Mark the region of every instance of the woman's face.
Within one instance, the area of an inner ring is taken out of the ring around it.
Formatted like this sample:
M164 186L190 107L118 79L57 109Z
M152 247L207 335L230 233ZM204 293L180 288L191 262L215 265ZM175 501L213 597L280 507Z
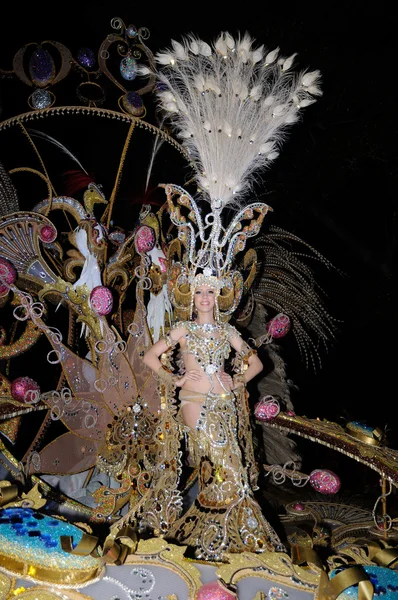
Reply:
M194 304L197 311L204 312L211 312L212 314L215 304L215 293L214 289L205 285L197 287L194 294Z

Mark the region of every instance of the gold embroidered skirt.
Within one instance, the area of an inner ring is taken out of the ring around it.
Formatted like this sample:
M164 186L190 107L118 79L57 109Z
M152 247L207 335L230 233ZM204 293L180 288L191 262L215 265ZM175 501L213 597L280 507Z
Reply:
M196 548L196 557L207 560L221 560L224 553L273 551L271 550L285 551L284 547L275 531L263 516L260 506L254 498L249 482L247 470L242 463L242 454L238 439L238 418L236 396L232 393L218 395L211 393L205 395L181 390L180 398L183 402L190 401L189 395L195 395L195 402L199 401L199 395L203 398L202 408L195 430L185 427L191 464L198 466L198 493L193 503L172 527L169 536L186 545Z

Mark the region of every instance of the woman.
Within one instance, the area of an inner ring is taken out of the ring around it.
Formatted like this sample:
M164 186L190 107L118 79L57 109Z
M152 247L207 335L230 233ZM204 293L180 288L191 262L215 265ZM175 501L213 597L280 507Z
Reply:
M198 280L194 290L194 305L197 315L194 321L178 322L174 328L147 351L142 360L158 375L159 381L171 382L179 391L180 410L178 416L187 440L190 464L198 468L198 494L193 504L174 524L169 535L185 545L195 547L197 558L221 560L225 552L260 552L266 550L285 550L274 530L264 518L260 508L253 496L249 481L255 486L256 474L252 446L245 384L262 371L263 366L255 351L251 350L234 327L216 320L219 289L215 277L206 277ZM172 374L162 363L159 357L178 344L186 371L182 376ZM237 353L245 370L232 378L224 369L224 363L231 351L231 346Z

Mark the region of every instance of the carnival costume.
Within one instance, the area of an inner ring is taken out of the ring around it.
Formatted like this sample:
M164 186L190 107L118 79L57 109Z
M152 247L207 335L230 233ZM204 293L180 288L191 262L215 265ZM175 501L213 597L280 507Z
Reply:
M203 397L200 417L194 431L181 423L187 435L190 460L198 469L199 488L197 498L185 514L169 525L168 535L195 548L198 557L220 560L226 552L258 551L284 548L275 532L262 515L249 486L256 486L256 468L253 451L247 394L243 385L240 393L214 394L214 383L231 351L230 340L239 333L227 323L239 305L244 291L248 290L256 273L255 251L245 253L244 264L252 267L246 282L238 265L238 253L245 249L247 239L257 235L269 207L262 202L247 204L245 200L252 187L254 174L276 158L284 130L297 120L300 108L311 104L320 93L317 83L319 72L304 73L293 77L288 73L294 58L278 59L278 50L268 53L262 48L254 48L249 35L235 40L228 34L222 34L212 47L191 35L181 42L173 41L171 49L157 55L160 106L166 113L191 158L200 198L196 201L183 187L165 184L170 220L177 227L178 235L170 244L168 271L169 296L178 317L192 319L195 289L201 285L210 286L215 292L215 325L193 323L187 320L179 324L187 331L181 353L193 355L211 383L210 391ZM167 363L159 371L161 396L166 404L176 406L173 376L167 370ZM235 366L241 378L252 350L245 343L240 359ZM180 402L192 401L192 392L181 390ZM234 211L227 222L225 217L226 209ZM174 346L170 337L165 339L167 346ZM148 75L150 70L143 68L140 73Z
M215 393L210 390L206 394L183 389L179 391L180 408L187 402L199 403L202 407L195 430L185 425L181 416L179 420L186 437L189 463L198 471L198 490L195 500L181 518L176 521L170 532L171 537L195 549L197 558L219 561L226 552L285 550L274 530L264 518L251 490L257 488L258 471L254 456L251 435L247 397L244 388L240 387L233 392ZM192 354L212 383L231 352L229 338L239 336L237 330L228 324L197 324L189 321L175 324L188 330L184 337L185 345L182 354ZM247 361L250 352L245 344L240 357Z
M85 209L74 198L51 198L37 204L32 211L4 216L1 225L0 251L3 261L1 274L4 294L14 293L16 319L28 321L37 338L43 333L51 347L48 362L63 367L57 390L34 394L25 380L20 393L33 398L28 410L48 409L52 421L61 420L67 431L42 447L44 424L21 460L28 476L40 474L51 486L55 477L66 479L66 493L87 508L88 517L97 522L111 521L114 532L129 523L196 547L201 557L220 560L226 552L257 551L284 547L256 504L251 489L256 487L257 469L254 458L247 391L243 385L235 393L214 394L212 388L203 399L199 436L185 427L178 412L185 393L177 399L172 370L182 362L168 351L163 357L162 379L156 378L142 362L142 355L165 329L174 327L172 321L183 321L188 333L186 351L194 355L211 381L230 356L230 338L239 334L227 322L250 296L237 325L253 315L253 296L249 295L255 278L274 271L275 263L286 274L293 263L292 274L279 280L264 293L265 304L279 309L279 298L298 300L290 305L300 345L306 347L301 318L324 340L330 333L330 321L312 285L311 271L287 260L289 253L277 246L285 234L275 231L272 243L274 250L268 271L260 272L255 249L246 247L247 241L258 235L269 206L261 202L245 203L258 172L275 160L287 128L298 119L301 108L310 105L320 93L318 71L290 74L294 57L280 58L278 49L267 53L246 35L236 40L223 33L212 47L193 36L172 44L173 48L156 56L160 68L156 71L153 63L139 67L140 74L156 84L159 108L168 115L194 171L197 198L176 184L161 184L166 194L166 204L156 216L144 205L134 233L110 232L94 217L93 204L106 201L101 190L92 184L85 194ZM74 246L64 266L44 259L41 248L49 252L58 232L46 214L52 208L70 211L79 224L68 240ZM44 299L55 300L72 312L87 346L85 354L75 353L56 328L46 324ZM216 290L215 336L210 329L197 337L197 325L191 321L196 286L209 285ZM134 315L125 329L118 312L111 325L106 317L112 312L111 286L119 291L119 310L132 274L123 269L132 259L136 290ZM199 495L192 508L183 513L182 473L185 459L181 446L186 435L189 459L199 480ZM242 376L254 349L244 345L244 352L233 360L236 377ZM154 264L158 267L156 297L147 302L146 290L156 291L150 270ZM118 246L112 257L106 254L109 238ZM272 342L272 335L266 332L255 345ZM69 477L79 477L79 486L69 486ZM298 283L285 293L295 275ZM120 332L124 328L129 334L126 342ZM29 294L37 291L39 303ZM79 279L72 271L82 268Z

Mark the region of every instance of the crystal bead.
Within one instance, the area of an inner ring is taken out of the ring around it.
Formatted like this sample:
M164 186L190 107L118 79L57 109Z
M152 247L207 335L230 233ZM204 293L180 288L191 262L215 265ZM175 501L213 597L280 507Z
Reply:
M120 73L124 79L130 81L134 80L137 74L137 64L135 59L130 56L126 56L121 60L120 65Z
M38 89L32 93L30 97L30 101L33 108L39 110L45 109L51 105L54 97L52 93L46 90Z
M82 48L78 51L77 58L77 59L80 65L86 68L91 69L95 64L95 55L93 51L89 48Z
M247 524L250 529L256 529L254 528L258 527L258 522L254 517L251 517L247 520Z
M55 67L54 62L49 52L41 48L39 48L32 53L29 63L29 70L32 81L37 85L41 87L47 85L54 78L55 72Z

